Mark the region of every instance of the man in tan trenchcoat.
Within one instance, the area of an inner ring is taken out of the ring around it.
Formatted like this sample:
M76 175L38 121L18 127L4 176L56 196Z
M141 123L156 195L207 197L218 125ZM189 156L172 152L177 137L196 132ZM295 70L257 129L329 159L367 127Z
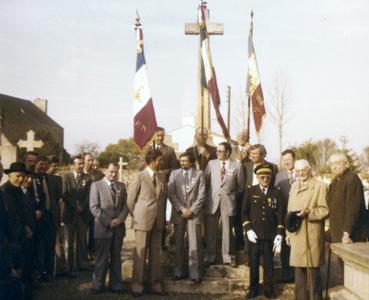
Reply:
M327 187L312 176L310 163L305 160L298 160L295 164L295 169L298 180L292 185L289 198L288 207L288 211L299 211L298 215L303 219L301 226L298 231L293 233L287 231L287 244L291 245L290 265L295 267L295 286L296 299L322 299L322 288L319 267L324 264L324 219L328 216L327 195Z

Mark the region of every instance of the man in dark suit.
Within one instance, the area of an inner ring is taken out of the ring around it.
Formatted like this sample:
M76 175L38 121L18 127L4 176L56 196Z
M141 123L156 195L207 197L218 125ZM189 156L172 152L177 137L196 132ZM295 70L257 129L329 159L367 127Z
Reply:
M160 151L162 154L162 162L159 169L162 173L166 174L168 180L172 170L179 168L179 163L173 148L169 146L164 143L165 135L165 129L162 127L157 127L154 138L154 144L148 146L146 153L147 152L153 149L161 150ZM145 169L147 165L145 161L145 154L140 159L139 165L138 169L141 170Z
M251 161L250 161L245 164L246 168L246 183L247 187L258 184L258 181L256 176L254 172L255 168L262 163L268 163L271 165L272 169L272 175L270 184L274 186L276 174L278 173L278 169L277 165L274 164L266 161L265 158L267 154L267 152L265 146L261 144L256 144L252 146L250 153L250 157Z
M191 147L190 147L185 151L191 153L195 158L195 166L197 170L205 171L205 169L209 161L217 158L216 152L217 148L208 144L207 143L209 133L207 128L202 128L200 127L196 129L195 136L195 145Z
M121 250L124 236L125 236L125 220L128 214L127 201L127 194L125 186L122 182L117 182L118 167L115 163L110 163L107 168L103 179L92 183L90 194L90 208L91 212L94 217L94 233L96 252L95 268L92 283L92 291L99 292L104 288L105 282L106 272L109 268L109 286L111 291L116 292L122 292Z
M29 173L26 169L25 164L21 162L15 162L10 165L10 168L5 170L5 172L8 176L8 181L0 188L3 196L3 203L5 211L3 217L7 220L2 220L4 223L5 228L6 239L3 250L8 251L8 270L5 270L5 274L0 274L0 278L5 275L8 279L12 278L13 284L16 280L20 289L21 288L20 283L21 276L24 269L24 262L25 254L28 249L26 249L27 242L32 238L32 231L27 221L24 199L21 187L23 183L25 176ZM8 284L12 284L11 280ZM13 295L12 299L16 299Z
M263 278L264 286L264 293L267 298L273 298L273 246L280 247L283 237L284 230L282 214L281 197L280 190L270 184L272 173L272 166L267 163L261 163L254 169L257 176L258 184L248 188L245 199L244 208L244 226L249 242L248 247L250 270L250 287L247 295L247 299L251 299L258 296L259 290L259 268L260 256L263 255L263 268L264 274Z
M279 188L281 192L282 196L281 203L283 215L283 219L287 213L288 201L291 187L292 183L296 181L296 174L294 169L295 155L296 157L294 150L288 149L282 152L282 161L284 169L278 172L276 178L275 182L275 186ZM294 269L289 265L290 253L290 247L287 245L285 240L282 241L280 256L281 266L281 283L294 282Z
M174 225L174 232L176 248L176 258L174 272L174 279L178 280L186 277L185 264L185 247L184 238L187 231L189 249L188 262L190 278L196 283L200 283L202 275L202 263L203 257L202 253L201 232L201 226L204 222L204 210L203 208L205 200L205 183L202 171L194 169L194 157L189 153L184 152L180 157L181 168L173 171L170 177L168 185L168 196L172 204L172 208L171 221Z
M163 291L161 281L161 252L160 254L161 237L164 226L165 204L167 197L167 184L166 175L158 171L159 167L161 163L162 155L159 150L153 149L146 153L145 160L147 167L143 170L135 174L130 181L128 191L128 208L133 218L133 227L135 231L136 246L134 254L134 261L132 279L132 296L137 297L142 296L144 291L144 280L146 255L149 251L149 263L147 279L150 293L162 295L168 294Z
M89 192L91 183L91 179L85 174L82 173L84 161L81 156L75 156L72 160L72 171L68 172L63 175L63 191L62 198L65 205L63 215L63 220L68 232L68 264L69 272L75 271L74 264L74 243L76 240L76 265L77 269L83 269L87 268L87 241L86 237L87 233L87 225L89 218Z
M248 142L248 137L249 137L247 129L241 129L237 134L237 143L232 145L232 150L231 159L239 161L243 169L244 174L246 174L246 165L248 161L250 161L249 157L251 146ZM245 244L243 232L242 221L242 212L243 194L239 194L237 201L236 213L234 221L235 237L235 245L237 252L237 260L239 261L244 251ZM246 190L247 186L246 185L246 179L245 181L245 185L244 189Z
M343 152L338 152L331 155L329 162L334 178L329 187L328 194L329 220L329 235L331 243L343 243L347 244L355 242L366 241L367 235L367 229L366 225L367 219L363 188L363 185L358 175L350 170L347 157ZM339 281L335 284L343 284L343 263L341 259L332 254L332 263L338 267L336 277Z

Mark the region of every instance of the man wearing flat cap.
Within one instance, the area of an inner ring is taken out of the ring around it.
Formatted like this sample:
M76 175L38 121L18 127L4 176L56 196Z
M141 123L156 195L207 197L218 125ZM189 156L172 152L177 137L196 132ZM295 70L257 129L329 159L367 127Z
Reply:
M261 163L254 170L259 184L249 187L244 199L244 221L243 226L247 234L248 242L248 248L250 271L250 287L247 296L247 300L256 297L259 293L259 268L260 256L263 255L264 285L264 293L267 298L273 298L273 246L280 247L284 230L281 200L282 196L280 190L271 184L271 180L273 172L273 167L268 163Z

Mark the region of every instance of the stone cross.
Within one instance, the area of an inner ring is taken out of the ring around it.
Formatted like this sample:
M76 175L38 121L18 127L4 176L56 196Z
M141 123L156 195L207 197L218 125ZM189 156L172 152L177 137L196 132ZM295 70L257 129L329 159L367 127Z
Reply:
M202 66L201 47L201 37L199 37L198 60L198 98L196 118L196 128L204 126L203 127L207 128L210 133L211 127L211 119L210 100L209 93L203 90L201 86L201 75L204 71ZM210 10L206 9L206 25L207 31L209 35L223 35L224 29L223 23L211 23L208 19ZM198 20L196 23L185 23L185 35L200 35L200 24ZM203 3L201 0L201 6Z
M122 182L123 182L123 167L128 165L128 163L123 161L123 157L119 157L119 163L118 161L119 169L119 181Z
M20 148L26 148L27 151L32 151L36 148L40 148L45 144L40 140L36 141L35 138L35 133L33 130L29 130L26 134L27 138L26 140L19 140L17 144L19 147Z

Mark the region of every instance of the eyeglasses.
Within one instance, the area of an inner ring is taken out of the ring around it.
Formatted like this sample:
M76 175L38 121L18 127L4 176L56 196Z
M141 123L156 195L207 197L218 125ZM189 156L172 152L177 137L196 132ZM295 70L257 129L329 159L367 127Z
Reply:
M217 153L223 153L227 151L224 150L216 150Z
M270 180L271 178L271 176L267 175L265 176L260 176L258 177L262 180Z

